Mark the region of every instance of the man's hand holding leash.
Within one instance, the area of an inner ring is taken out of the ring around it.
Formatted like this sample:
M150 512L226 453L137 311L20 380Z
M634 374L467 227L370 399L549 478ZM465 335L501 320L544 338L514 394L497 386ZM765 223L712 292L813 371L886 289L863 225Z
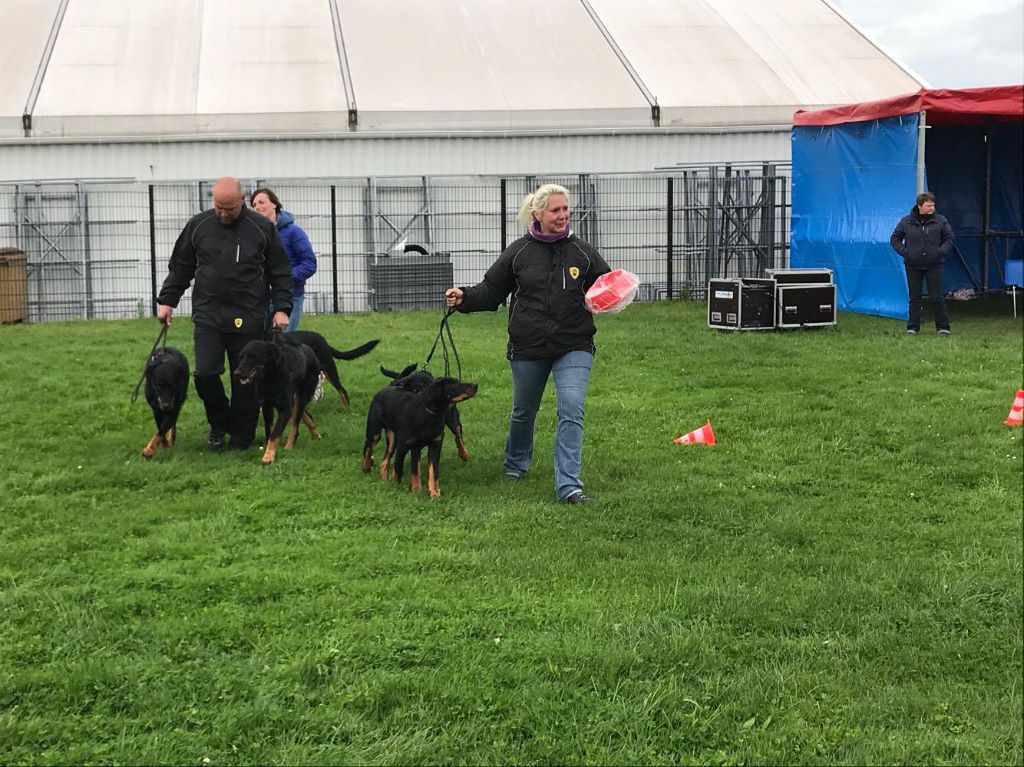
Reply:
M446 290L445 295L445 302L448 307L455 307L461 304L463 299L463 293L462 289L455 287Z
M281 311L277 311L273 313L272 322L272 329L283 332L287 329L289 322L289 315Z

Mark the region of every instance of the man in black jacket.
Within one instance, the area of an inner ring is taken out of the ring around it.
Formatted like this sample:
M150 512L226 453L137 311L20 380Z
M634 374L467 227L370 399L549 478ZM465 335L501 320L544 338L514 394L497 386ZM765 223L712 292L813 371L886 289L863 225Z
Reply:
M252 384L242 385L232 376L230 402L227 397L221 380L226 352L231 370L235 370L241 350L249 341L264 338L268 291L273 309L272 326L283 331L287 326L292 305L292 276L290 263L273 222L244 207L244 195L239 180L228 176L217 180L213 188L213 208L196 215L188 222L177 239L169 263L169 273L157 298L159 322L170 325L174 309L193 280L192 313L194 328L196 392L204 403L210 428L207 444L211 450L248 449L254 438L259 407Z
M907 278L909 301L907 335L917 335L920 329L922 313L922 283L926 283L933 311L937 334L950 335L950 323L942 291L942 267L946 256L951 253L954 246L954 236L947 218L936 213L935 197L929 192L922 192L917 196L916 203L910 214L902 218L895 228L890 238L891 247L904 259Z

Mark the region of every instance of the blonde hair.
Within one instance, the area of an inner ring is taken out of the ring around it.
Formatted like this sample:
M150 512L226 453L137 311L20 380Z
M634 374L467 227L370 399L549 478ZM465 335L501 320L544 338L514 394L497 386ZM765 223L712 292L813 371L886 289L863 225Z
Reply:
M531 228L535 213L539 213L546 209L549 197L553 195L563 195L569 203L569 193L567 189L557 184L544 184L525 197L518 213L518 220L527 229Z

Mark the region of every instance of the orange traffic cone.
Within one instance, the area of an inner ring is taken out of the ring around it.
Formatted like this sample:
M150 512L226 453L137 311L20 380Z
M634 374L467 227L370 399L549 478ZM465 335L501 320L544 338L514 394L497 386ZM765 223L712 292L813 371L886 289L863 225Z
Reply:
M689 444L706 444L710 446L715 445L715 436L709 420L705 425L686 434L675 438L674 443L682 445Z
M1008 417L1004 420L1004 424L1008 426L1021 426L1024 421L1024 389L1019 389L1010 410Z

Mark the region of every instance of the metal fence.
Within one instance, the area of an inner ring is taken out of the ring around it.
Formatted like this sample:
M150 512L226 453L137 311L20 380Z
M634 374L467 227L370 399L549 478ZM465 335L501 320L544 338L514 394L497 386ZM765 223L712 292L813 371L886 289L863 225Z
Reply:
M521 199L540 183L556 182L570 189L574 231L599 249L611 266L634 271L642 281L637 300L704 299L709 277L760 276L766 268L788 265L790 166L786 164L682 166L671 171L640 174L577 174L569 176L349 178L337 179L243 179L244 188L272 187L309 237L318 256L318 273L306 283L305 314L438 307L444 287L477 283L499 252L521 234L516 218ZM20 270L0 264L0 314L7 322L139 317L151 315L174 242L189 217L211 206L211 180L186 183L93 182L0 184L0 251L25 253ZM191 310L187 292L178 313Z

